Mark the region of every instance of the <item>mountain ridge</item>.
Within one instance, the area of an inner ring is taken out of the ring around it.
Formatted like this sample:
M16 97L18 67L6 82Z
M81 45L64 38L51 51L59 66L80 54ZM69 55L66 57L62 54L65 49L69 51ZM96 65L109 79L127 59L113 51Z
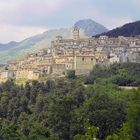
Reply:
M98 37L102 35L105 35L111 37L125 36L126 37L132 37L140 35L140 20L138 21L137 21L125 24L123 26L119 27L118 27L107 32L96 35L94 36Z
M91 36L102 33L108 31L108 29L101 24L98 23L90 19L85 19L87 20L80 20L74 24L74 27L82 28L85 32L85 33L87 36Z

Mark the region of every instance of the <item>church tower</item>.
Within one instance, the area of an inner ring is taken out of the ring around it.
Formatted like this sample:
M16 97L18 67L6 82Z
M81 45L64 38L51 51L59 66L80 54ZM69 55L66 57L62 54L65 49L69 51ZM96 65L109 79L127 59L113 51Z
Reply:
M73 38L74 40L78 40L79 38L79 31L78 27L74 27L73 30Z

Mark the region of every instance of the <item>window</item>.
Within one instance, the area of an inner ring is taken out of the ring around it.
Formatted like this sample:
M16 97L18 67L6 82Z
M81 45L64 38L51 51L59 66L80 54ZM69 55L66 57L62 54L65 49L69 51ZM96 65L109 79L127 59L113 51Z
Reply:
M96 59L96 62L98 62L98 59Z
M82 61L84 61L85 60L83 56Z

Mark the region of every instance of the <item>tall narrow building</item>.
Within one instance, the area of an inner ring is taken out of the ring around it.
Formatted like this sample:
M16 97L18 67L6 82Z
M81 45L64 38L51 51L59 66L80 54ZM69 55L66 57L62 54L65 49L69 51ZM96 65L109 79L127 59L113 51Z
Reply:
M76 27L74 27L73 30L73 38L74 40L78 40L79 38L79 29Z

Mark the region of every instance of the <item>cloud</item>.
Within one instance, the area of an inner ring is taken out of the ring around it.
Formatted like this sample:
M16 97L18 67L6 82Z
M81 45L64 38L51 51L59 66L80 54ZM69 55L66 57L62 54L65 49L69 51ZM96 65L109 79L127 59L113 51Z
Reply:
M139 14L140 10L140 0L114 0L116 1L110 0L0 0L0 42L6 42L12 40L20 40L35 34L35 33L39 33L43 31L47 28L51 28L68 27L72 26L74 23L80 19L83 19L90 18L104 25L110 29L120 26L128 22L139 20L140 16Z
M10 24L17 25L32 25L36 26L37 24L41 26L41 23L43 23L43 19L47 18L49 15L49 14L54 12L58 10L63 5L64 1L64 0L29 0L11 0L3 1L4 0L0 1L0 23Z
M84 1L78 0L77 0L75 4L75 0L70 0L72 1L67 2L67 6L68 5L70 6L65 8L69 11L72 6L73 8L73 10L71 10L71 13L67 13L67 11L65 12L66 16L69 14L69 16L73 15L71 19L72 20L75 22L80 19L83 19L90 18L99 23L103 25L109 29L113 29L114 28L119 27L125 24L133 21L131 17L126 14L126 15L123 13L115 16L113 15L118 13L113 13L117 11L112 8L113 12L109 11L107 13L103 10L106 10L107 7L109 10L109 6L104 6L105 9L102 8L105 3L103 2L101 3L101 0L98 0L98 2L97 4L97 0L89 0L89 2L86 1L88 0L82 0ZM112 4L112 0L106 0L107 3L111 2L111 4ZM109 5L113 7L114 7L114 5ZM122 10L123 10L125 11L126 10L122 8ZM70 20L67 21L71 22ZM116 1L115 4L117 3ZM100 6L101 4L101 7ZM64 17L64 14L63 15Z
M18 26L4 25L0 25L1 29L0 27L0 42L3 43L8 43L10 41L21 41L26 38L30 37L34 35L42 33L48 29L38 27L34 27L22 26Z
M131 0L133 3L137 5L140 4L140 0Z
M64 0L0 0L0 43L5 43L13 40L16 41L20 41L26 38L39 33L46 31L47 25L48 24L44 21L48 20L48 16L54 12L56 12L64 4Z
M103 21L105 26L109 29L111 29L122 26L127 23L133 22L133 20L131 18L127 17L123 17L121 18L105 18L104 21ZM102 20L103 20L103 19L102 18Z

